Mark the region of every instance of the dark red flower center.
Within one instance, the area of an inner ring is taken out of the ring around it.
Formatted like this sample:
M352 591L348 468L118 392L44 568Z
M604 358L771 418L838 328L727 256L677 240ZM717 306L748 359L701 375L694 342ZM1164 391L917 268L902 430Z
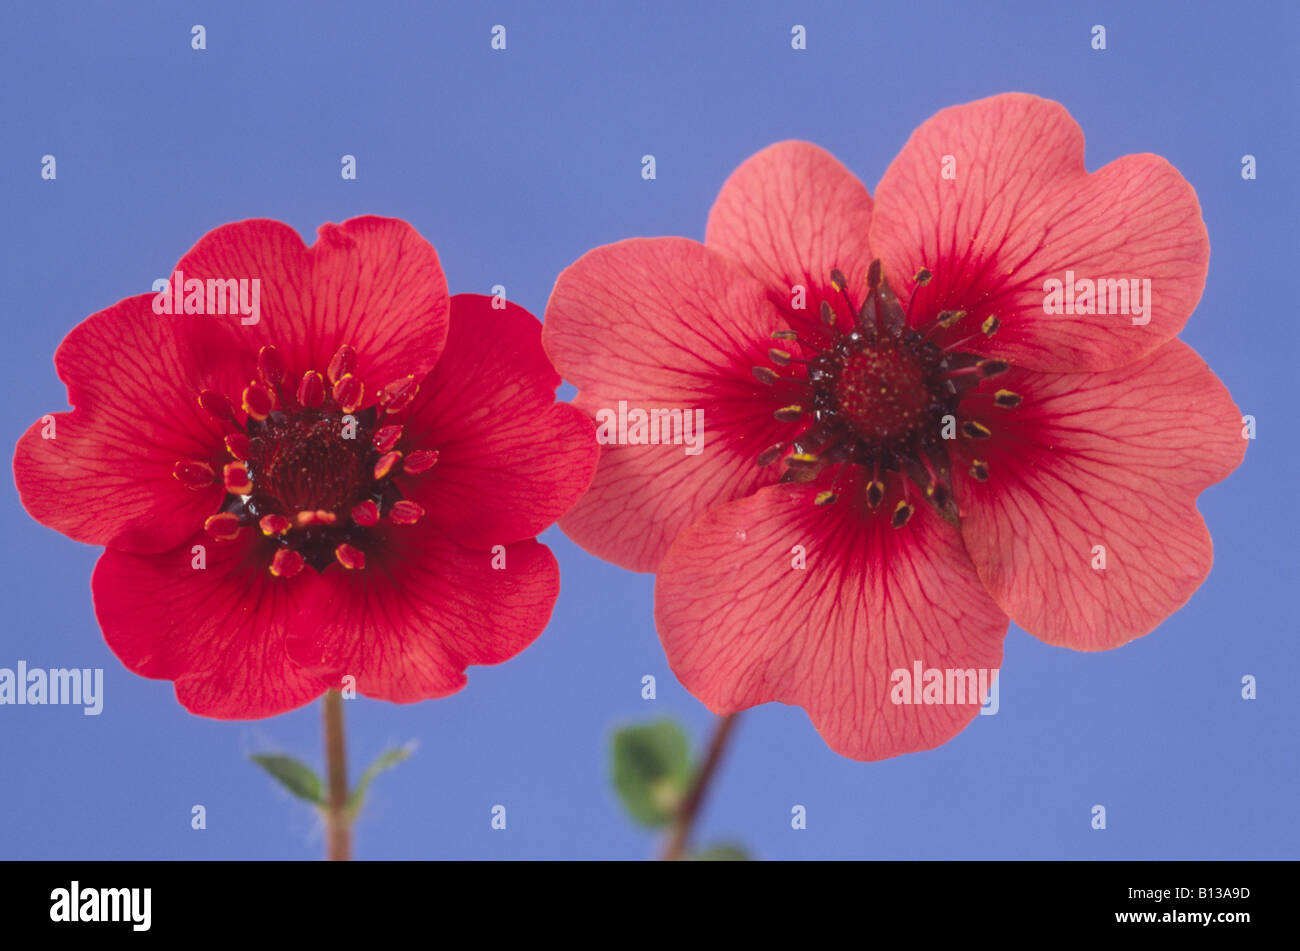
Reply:
M243 389L239 411L226 395L209 390L199 394L199 405L225 426L226 462L178 460L172 474L195 490L209 487L219 481L227 492L218 512L207 519L204 527L212 537L227 541L256 525L272 575L289 577L308 565L320 573L336 563L349 570L362 569L377 540L376 527L384 520L396 525L412 525L425 514L420 504L405 498L398 482L427 472L437 461L438 451L413 445L396 419L413 402L419 387L413 375L398 380L381 389L374 403L364 408L366 388L353 372L356 360L352 347L342 346L323 373L308 369L295 389L286 386L284 367L275 348L267 346L258 355L258 377Z
M785 376L767 366L754 367L755 378L776 388L781 405L774 416L797 427L793 439L771 446L757 457L761 467L784 460L784 482L811 482L832 471L830 486L816 496L817 505L833 504L839 497L842 483L864 486L865 502L874 510L886 496L885 477L896 472L901 495L893 507L892 523L901 528L912 515L910 483L947 519L957 520L951 492L952 441L957 439L980 440L991 435L984 423L962 416L960 405L986 379L1008 370L1007 363L961 350L965 343L998 330L998 318L989 316L977 331L943 347L931 339L942 330L958 326L968 315L963 311L945 311L914 323L884 279L879 260L872 263L867 275L867 296L858 307L841 272L832 270L831 286L843 296L854 325L846 332L829 300L821 303L822 339L812 340L791 329L776 332L774 337L800 343L805 356L797 357L780 347L769 350L769 359L779 368L800 364L807 366L805 375ZM1019 395L1001 389L991 396L999 407L1013 408L1021 403ZM988 476L988 463L971 456L970 475L983 482ZM914 277L917 287L927 284L933 276L924 269Z

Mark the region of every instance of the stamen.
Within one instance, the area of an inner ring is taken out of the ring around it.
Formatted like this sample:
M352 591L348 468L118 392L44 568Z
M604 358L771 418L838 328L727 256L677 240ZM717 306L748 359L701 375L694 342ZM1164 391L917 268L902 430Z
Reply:
M172 474L180 482L190 488L196 490L206 488L216 483L216 475L212 466L204 462L198 461L182 460L175 463Z
M371 500L366 500L352 507L351 514L353 520L358 526L369 527L376 525L379 520L379 510L375 502Z
M991 315L982 323L981 327L982 333L986 336L992 336L1000 328L1000 319L995 315Z
M774 348L768 351L769 359L775 364L782 367L788 366L792 359L792 355L786 351Z
M340 380L354 371L356 362L356 352L351 346L343 345L336 353L328 365L327 370L328 379L331 385L337 384Z
M378 402L380 407L385 413L392 414L397 413L407 408L414 400L419 390L419 384L415 377L411 375L388 384L380 393Z
M963 434L972 439L981 439L988 438L991 434L991 430L977 421L969 420L962 423L962 428Z
M349 373L335 381L332 394L334 399L339 405L341 410L346 414L354 413L363 400L364 386L358 378Z
M372 439L372 445L379 453L385 453L393 449L401 437L403 429L402 425L387 425L379 429Z
M244 462L233 462L225 465L223 472L223 482L226 491L233 495L246 495L252 492L252 484L247 467Z
M319 372L310 369L303 376L297 391L297 400L304 408L313 409L318 408L323 404L325 395L324 382Z
M765 467L770 465L778 459L784 451L788 444L784 443L780 443L769 447L760 453L757 457L756 462L759 467Z
M281 547L276 550L268 570L273 576L288 578L295 576L302 571L305 563L303 557L298 551L285 547Z
M1021 405L1023 399L1020 395L1005 389L1000 389L994 395L995 404L1002 408L1013 409Z
M873 509L877 508L883 499L884 493L884 484L877 479L874 479L866 485L866 499L869 507Z
M275 397L273 391L263 384L256 382L252 382L243 390L242 399L243 408L250 418L261 421L265 419L275 407Z
M375 480L382 480L390 473L393 468L402 457L401 451L391 451L382 455L375 463L373 469L373 476Z
M1009 368L1009 364L1006 360L992 359L986 359L979 362L977 366L983 378L988 378L1006 372Z
M258 357L258 371L262 381L273 388L278 387L283 380L286 372L283 359L276 347L267 344L260 349Z
M780 379L779 375L769 368L761 366L756 366L752 368L753 376L761 383L767 385L771 385L775 383Z
M394 503L389 513L390 520L395 524L407 525L416 523L425 513L424 508L412 500L404 499Z
M777 409L774 413L774 418L780 421L789 422L798 420L804 413L804 407L797 404L793 404Z
M819 492L814 499L814 504L818 506L823 506L835 503L838 497L834 491L827 491Z
M251 455L251 446L248 436L241 432L228 434L223 441L227 450L235 460L247 461Z
M241 527L238 516L233 513L225 512L213 515L206 519L204 526L205 531L214 538L221 540L231 540L238 536Z
M263 535L270 537L282 536L292 529L294 523L285 516L277 514L269 514L262 517L259 521L259 527Z
M970 475L979 482L984 482L988 480L989 476L989 469L987 463L981 460L973 459L969 471Z
M910 519L914 511L913 507L905 501L900 500L895 508L891 521L892 528L899 529L906 525Z
M335 548L335 557L344 568L351 570L359 570L365 568L365 556L363 552L348 543L342 543Z
M219 422L237 424L234 407L229 398L223 394L209 390L204 390L198 395L198 406Z
M439 450L417 450L404 457L402 467L404 473L408 475L418 475L433 467L439 459Z

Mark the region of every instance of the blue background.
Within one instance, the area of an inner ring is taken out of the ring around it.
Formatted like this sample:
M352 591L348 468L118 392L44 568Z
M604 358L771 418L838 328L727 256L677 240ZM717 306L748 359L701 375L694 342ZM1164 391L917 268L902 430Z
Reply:
M556 273L590 247L632 235L703 235L709 205L729 171L763 145L803 137L829 148L872 188L913 128L941 107L1017 89L1061 100L1085 129L1090 169L1133 151L1166 155L1198 189L1213 248L1207 291L1184 333L1260 425L1243 467L1199 503L1216 541L1216 567L1190 603L1146 639L1094 656L1048 647L1013 626L1007 639L1000 708L936 751L865 765L830 753L799 709L770 705L746 713L700 826L700 841L741 840L762 858L1298 857L1295 475L1297 177L1295 4L1089 3L1072 12L1047 3L383 3L36 3L7 6L0 45L4 442L11 447L30 420L67 404L50 359L61 338L86 315L149 286L211 227L247 217L278 217L312 241L317 225L367 212L405 217L438 248L453 292L487 292L495 283L540 316ZM564 585L550 628L532 648L502 667L471 669L469 687L450 699L403 707L363 699L346 705L353 772L387 746L418 738L415 758L377 781L355 837L359 858L649 857L658 844L624 817L608 785L608 740L617 723L675 715L700 742L713 717L672 678L652 627L652 579L601 563L550 530ZM104 667L106 710L94 719L75 707L0 707L0 857L317 857L323 845L315 817L245 759L252 751L285 750L320 765L319 704L270 720L234 724L191 717L174 701L171 684L130 675L106 649L93 618L88 579L98 553L28 519L8 479L3 487L0 592L6 606L0 665ZM508 50L490 50L490 27L507 25ZM1240 178L1242 154L1258 156L1258 181ZM490 830L489 809L507 805L508 830ZM340 179L342 154L357 155L358 180ZM1108 27L1108 50L1090 49L1092 24ZM206 805L208 829L190 830L190 807ZM640 699L640 678L658 677L658 700ZM791 805L807 806L808 829L791 830ZM657 156L657 181L640 178L642 154ZM1107 806L1108 829L1091 830L1092 804ZM794 23L807 26L808 50L790 49ZM43 154L57 156L57 181L39 177ZM1239 697L1244 674L1258 677L1258 700ZM207 27L207 50L190 49L194 23Z

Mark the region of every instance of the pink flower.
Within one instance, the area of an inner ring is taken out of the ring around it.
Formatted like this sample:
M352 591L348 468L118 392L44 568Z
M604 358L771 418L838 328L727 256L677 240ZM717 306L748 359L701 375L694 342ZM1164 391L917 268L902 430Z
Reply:
M595 249L562 273L547 308L543 344L589 414L616 407L703 409L703 451L689 456L679 446L606 444L592 488L560 526L594 554L635 570L656 571L656 622L671 667L687 688L718 715L773 700L803 706L831 748L855 759L876 759L938 746L960 731L980 709L975 693L917 704L895 672L996 670L1009 618L1048 643L1089 651L1113 648L1150 631L1188 599L1210 571L1212 542L1194 503L1201 490L1227 476L1244 457L1241 415L1223 385L1192 350L1175 338L1200 298L1210 251L1193 188L1155 154L1126 156L1089 175L1081 130L1060 104L1014 93L944 110L917 130L881 180L876 199L831 154L804 142L777 143L749 159L729 178L710 213L705 244L681 238L634 239ZM1091 310L1084 300L1084 279L1095 284Z
M323 227L310 248L285 224L261 219L222 226L206 235L176 266L178 290L196 288L193 306L222 300L220 312L195 313L154 294L134 296L89 317L70 332L54 358L75 409L35 423L19 442L13 467L22 502L33 517L79 541L106 546L92 581L96 614L109 646L127 667L144 676L173 680L179 701L192 712L219 718L263 718L303 705L350 675L359 693L400 703L444 696L464 687L466 665L504 662L531 644L548 622L560 586L555 558L534 537L571 506L588 484L597 459L588 419L553 397L560 380L540 346L540 324L527 311L477 295L449 295L436 250L403 221L363 216ZM220 295L242 282L240 313Z

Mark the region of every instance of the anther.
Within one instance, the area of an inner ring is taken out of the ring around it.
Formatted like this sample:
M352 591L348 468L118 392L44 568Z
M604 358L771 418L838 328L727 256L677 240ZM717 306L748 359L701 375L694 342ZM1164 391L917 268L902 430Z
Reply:
M293 522L288 518L279 514L268 514L259 519L259 528L263 535L270 537L277 537L286 534L293 526Z
M252 484L246 464L242 462L232 462L225 465L223 471L223 482L225 490L232 495L246 495L252 492Z
M778 330L771 332L770 336L775 339L788 340L797 340L798 336L797 332L792 330Z
M379 429L372 439L372 445L380 454L385 453L393 449L400 439L403 431L401 425L387 425Z
M973 459L969 470L970 476L980 482L986 482L989 477L989 469L987 463L981 460Z
M357 570L365 568L365 554L350 544L342 543L335 548L335 557L344 568L351 570Z
M818 493L814 499L814 504L818 506L823 506L832 504L837 501L838 496L835 492L829 490Z
M276 387L283 381L286 371L283 359L276 347L267 344L260 349L258 357L258 371L262 381L272 387Z
M830 273L830 278L833 289L838 292L842 292L847 285L846 279L842 272L837 268L833 268Z
M377 480L381 480L388 476L392 469L402 457L401 451L391 451L384 454L375 462L373 470L373 477Z
M892 527L896 529L902 528L910 519L914 511L912 506L905 501L900 500L895 508L891 521Z
M771 446L760 453L757 457L756 462L759 467L766 467L776 461L781 455L785 448L785 444L783 443Z
M438 462L439 454L438 450L418 450L405 456L402 463L403 472L408 475L418 475L432 468Z
M962 424L962 431L968 438L975 439L981 439L988 438L991 434L991 430L987 427L980 423L972 420L968 420Z
M199 461L182 460L175 463L172 474L178 481L192 489L201 489L209 487L217 481L214 469L209 464Z
M295 517L297 524L304 527L309 525L318 524L334 524L337 520L337 516L332 511L316 509L318 510L303 510L298 512Z
M334 399L345 414L350 414L358 408L363 400L364 386L358 378L349 373L335 381L332 394Z
M797 404L793 404L777 409L774 413L774 418L780 421L787 422L796 421L801 418L804 412L804 407Z
M240 526L238 517L233 513L226 512L210 516L205 520L204 529L213 537L219 540L231 540L239 534Z
M991 315L982 322L981 329L985 336L992 336L1000 328L1000 319L995 315Z
M819 461L817 456L809 453L797 453L791 455L786 461L787 466L794 468L810 468L816 465Z
M753 376L760 382L767 385L771 385L775 383L780 379L779 375L769 368L761 366L756 366L752 368Z
M343 345L336 353L329 363L327 369L328 380L332 384L337 384L340 380L354 371L356 360L355 350L351 346Z
M946 328L950 327L964 318L968 313L963 310L950 310L940 312L936 319L939 326Z
M304 558L298 551L285 547L281 547L276 550L268 570L273 576L287 578L292 577L301 572L304 566Z
M822 300L820 307L820 317L824 325L831 327L836 326L837 322L836 316L830 305L826 300Z
M242 407L251 419L264 420L275 407L275 399L273 391L263 384L256 382L252 382L243 390L242 399Z
M788 365L792 359L792 355L786 351L774 348L768 351L768 355L772 362L777 365L783 367Z
M318 408L323 404L325 395L324 382L320 373L314 370L305 371L297 391L297 401L305 408L313 409Z
M221 422L235 422L234 408L229 398L222 394L208 389L200 393L198 397L198 404L202 409L215 419Z
M980 360L977 364L981 377L988 378L1006 372L1009 368L1009 364L1007 361L995 359Z
M407 525L414 524L425 514L424 508L412 500L404 499L394 503L389 513L390 520L395 524Z
M867 271L866 280L867 285L870 290L875 290L880 286L882 279L882 272L883 268L881 259L877 258L872 261L869 266Z
M933 276L931 271L922 266L916 273L913 280L916 286L923 287L929 284Z
M380 408L386 413L391 414L397 413L407 408L414 400L419 390L419 385L415 376L411 375L388 384L381 390L378 400Z
M1013 409L1019 406L1022 402L1022 397L1018 394L1006 389L1000 389L994 395L995 404L1003 408Z
M235 460L247 461L251 455L251 444L248 437L243 433L231 433L225 437L224 444L228 452Z
M866 485L866 497L868 505L873 509L879 506L884 497L884 486L882 482L878 480L873 480Z
M366 500L353 507L351 511L351 517L358 526L368 527L376 525L379 519L379 512L377 504L371 500Z

